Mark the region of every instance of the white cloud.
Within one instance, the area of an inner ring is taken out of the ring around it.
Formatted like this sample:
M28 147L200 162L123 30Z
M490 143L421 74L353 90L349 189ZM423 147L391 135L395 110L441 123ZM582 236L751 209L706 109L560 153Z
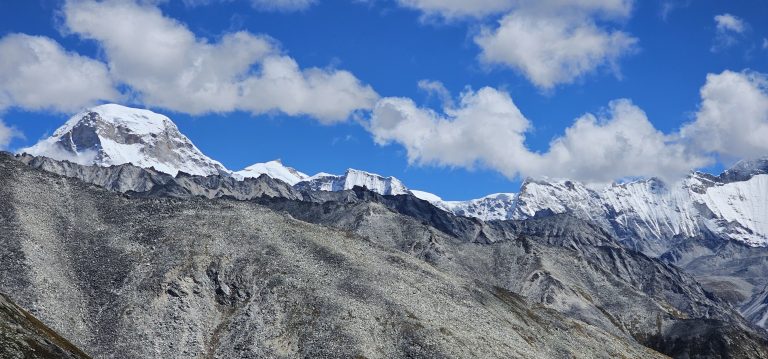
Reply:
M614 69L618 69L618 59L634 50L637 40L624 32L618 31L608 31L598 26L588 17L553 16L515 13L511 13L500 20L498 29L485 29L474 39L482 50L480 60L489 64L498 64L508 66L520 72L539 88L550 89L559 84L571 83L583 75L593 72L599 67L607 65Z
M567 84L606 65L618 75L618 59L636 49L637 39L624 32L610 29L608 24L623 21L631 15L634 0L487 0L473 1L451 0L398 0L401 6L417 9L427 18L440 18L448 20L467 19L478 19L491 15L505 14L494 27L483 26L474 40L481 50L480 59L485 64L509 67L521 73L539 88L550 89L560 84Z
M410 163L421 165L439 165L471 168L481 166L496 170L510 178L521 176L546 176L565 177L592 183L603 183L629 176L657 176L667 179L673 179L686 173L690 168L707 164L709 158L688 152L684 145L675 141L675 137L664 134L654 128L643 111L628 100L612 101L605 116L584 115L567 128L564 135L553 140L545 153L532 151L525 145L526 133L531 130L531 123L520 111L507 93L486 87L476 92L466 91L461 95L458 108L444 108L442 113L416 106L412 100L404 98L384 98L375 106L369 125L369 130L378 144L399 143L405 147Z
M8 146L13 138L23 138L23 135L17 130L13 127L6 125L0 118L0 150L5 150Z
M762 48L764 49L768 49L768 38L764 38L762 44Z
M46 37L21 34L9 34L0 39L0 102L0 110L13 106L29 110L51 110L67 112L74 111L100 100L114 100L119 95L114 88L106 66L101 62L66 51L55 41Z
M464 18L476 18L513 11L519 11L551 14L556 12L563 13L583 12L598 13L603 16L610 17L624 17L628 15L632 6L633 0L476 0L472 1L458 0L397 0L401 6L418 10L430 17L440 17L450 20Z
M716 24L716 34L714 42L711 48L711 52L717 52L723 50L736 44L739 40L737 36L746 32L748 28L748 24L738 17L727 13L713 17Z
M293 59L283 54L271 38L242 31L224 34L217 42L197 37L184 24L163 15L157 7L125 1L68 1L63 8L66 29L84 38L95 40L103 48L113 77L128 86L144 104L192 114L240 110L249 111L255 114L278 111L293 115L309 115L327 123L346 120L355 110L371 108L378 96L371 87L363 84L347 71L315 68L301 69Z
M512 0L477 0L473 1L457 0L398 0L398 3L402 6L418 10L430 17L435 16L447 19L452 19L468 17L480 17L507 11L511 9L516 1Z
M706 82L700 92L702 101L694 122L686 125L681 130L682 136L692 143L698 150L716 154L729 159L751 158L768 155L768 75L751 72L739 72L725 71L719 74L708 74Z
M746 29L746 25L743 20L733 15L725 13L727 14L723 14L715 16L714 19L716 23L717 31L722 32L730 32L743 33Z

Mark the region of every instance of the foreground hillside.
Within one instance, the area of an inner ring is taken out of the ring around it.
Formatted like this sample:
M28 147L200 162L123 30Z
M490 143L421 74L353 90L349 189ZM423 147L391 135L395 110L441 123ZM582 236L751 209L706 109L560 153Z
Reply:
M615 357L645 357L657 355L647 347L675 357L765 357L768 352L764 331L750 326L730 306L702 289L691 277L662 262L625 249L597 226L565 215L522 221L486 222L452 215L410 195L384 196L358 188L340 192L299 191L266 176L241 182L218 176L201 177L181 174L175 178L132 166L90 167L38 158L1 155L0 160L0 197L7 205L0 210L4 225L0 229L4 259L0 289L14 294L14 299L94 356L143 357L181 357L213 352L225 356L333 356L354 353L367 357L439 356L530 357L532 353L541 357ZM59 176L35 167L76 177L125 194L116 193L73 179Z
M0 290L10 293L15 301L94 357L144 358L148 357L181 358L205 356L230 357L264 356L271 357L468 357L654 357L659 355L633 341L529 303L510 291L440 270L417 258L389 249L347 231L306 223L253 203L227 200L129 198L73 180L36 170L4 156L0 159L0 209L1 271Z

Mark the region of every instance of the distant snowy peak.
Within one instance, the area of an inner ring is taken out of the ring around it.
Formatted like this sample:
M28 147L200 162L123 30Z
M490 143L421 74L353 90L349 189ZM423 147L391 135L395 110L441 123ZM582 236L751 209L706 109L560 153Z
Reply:
M481 198L464 201L446 201L438 196L428 192L415 190L409 191L416 197L429 202L435 206L451 213L461 216L478 218L484 220L503 220L512 219L512 215L516 207L516 202L517 194L513 193L502 193L492 194Z
M642 180L594 189L577 182L565 180L527 180L522 186L512 218L521 219L533 217L538 213L566 213L595 222L648 254L657 255L664 251L669 239L698 237L712 234L754 246L768 246L768 198L768 162L765 158L751 161L743 161L718 176L695 172L675 184L666 184L657 179Z
M274 160L267 162L254 164L240 171L234 172L233 174L237 179L250 178L256 178L264 174L268 176L282 181L291 185L294 185L301 181L306 180L309 176L291 167L284 166L280 160Z
M465 201L446 201L445 204L454 214L462 216L478 218L484 220L504 220L511 219L517 204L517 193L496 193L477 199Z
M768 174L768 156L752 160L745 160L737 162L736 164L718 176L718 179L723 182L728 182L745 181L750 179L754 176L764 174Z
M80 164L106 166L130 163L136 166L147 168L152 167L159 171L174 175L180 171L196 175L212 175L229 173L222 164L204 155L177 127L168 117L147 110L132 108L114 104L105 104L88 109L72 117L50 137L42 140L33 146L20 151L34 155L75 162Z
M295 188L303 190L330 191L339 191L351 189L356 186L363 187L383 195L398 195L411 193L406 186L398 179L394 177L385 177L380 175L353 169L349 169L342 175L336 175L325 173L320 173L296 183Z

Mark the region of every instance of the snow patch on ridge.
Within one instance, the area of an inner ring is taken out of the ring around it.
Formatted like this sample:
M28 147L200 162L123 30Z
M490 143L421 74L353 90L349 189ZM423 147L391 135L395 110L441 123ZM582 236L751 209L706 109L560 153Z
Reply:
M280 180L291 185L293 185L310 177L309 176L291 167L284 166L280 160L275 160L263 163L257 163L245 168L245 169L233 173L234 176L239 179L248 178L256 178L263 174L265 174L272 178Z
M344 175L334 175L326 173L319 173L302 181L297 183L295 186L300 189L322 191L340 191L352 189L356 186L363 187L383 195L398 195L411 193L401 181L394 177L386 177L364 171L352 169L348 169Z

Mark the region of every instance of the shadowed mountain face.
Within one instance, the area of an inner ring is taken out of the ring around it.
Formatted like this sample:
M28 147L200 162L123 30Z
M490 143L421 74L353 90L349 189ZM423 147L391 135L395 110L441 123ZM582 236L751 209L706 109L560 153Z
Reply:
M9 359L14 358L28 358L33 359L53 358L86 359L87 355L11 301L6 295L0 293L0 357Z
M211 353L227 356L248 354L272 356L362 355L367 357L418 356L548 357L653 356L642 344L673 356L742 357L767 357L768 347L763 331L751 327L729 305L707 292L690 276L663 262L626 249L600 227L563 214L521 221L483 221L452 215L410 195L384 196L358 188L339 192L294 191L289 185L264 177L253 179L245 191L240 183L216 176L160 176L129 165L109 168L89 167L29 157L0 157L0 197L6 204L0 236L6 251L3 272L14 274L0 281L0 289L15 293L15 299L96 356L183 356ZM75 177L129 194L122 196L25 166L18 159L33 166ZM207 200L224 196L253 201ZM63 312L56 301L69 304Z
M35 169L4 156L0 158L0 242L1 290L11 293L15 301L95 357L141 358L236 357L472 357L616 357L646 358L660 355L632 340L530 303L505 288L436 268L423 260L349 232L300 221L252 202L227 200L150 198L129 197Z

